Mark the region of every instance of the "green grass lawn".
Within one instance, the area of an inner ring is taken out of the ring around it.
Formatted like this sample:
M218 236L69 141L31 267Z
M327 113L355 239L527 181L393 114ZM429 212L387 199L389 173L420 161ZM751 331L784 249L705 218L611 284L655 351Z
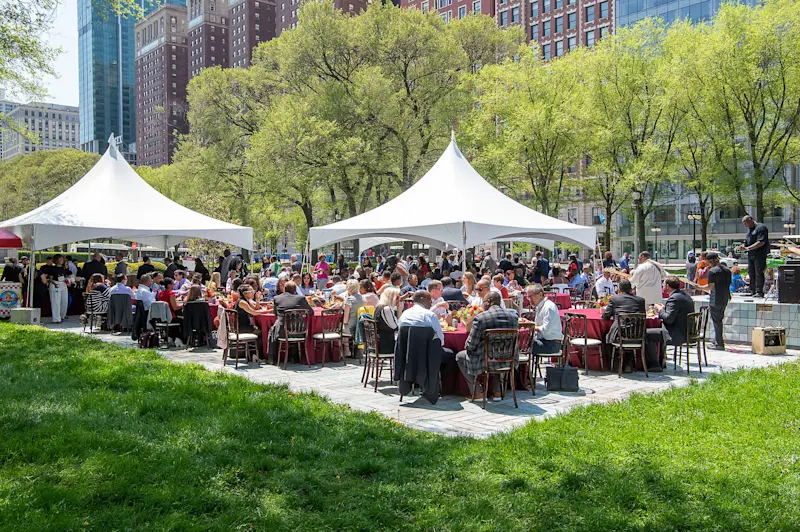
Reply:
M25 327L0 325L0 528L4 530L460 530L799 530L800 518L800 366L790 363L769 369L736 372L710 378L707 383L653 395L638 395L623 403L585 408L487 440L451 439L408 429L377 415L356 413L313 395L293 395L285 387L257 385L237 377L209 372L197 366L169 363L152 352L118 348L96 340Z

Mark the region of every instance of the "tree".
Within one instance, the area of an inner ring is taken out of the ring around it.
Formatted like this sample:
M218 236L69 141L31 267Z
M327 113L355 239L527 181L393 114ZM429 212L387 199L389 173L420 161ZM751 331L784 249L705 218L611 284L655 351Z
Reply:
M746 212L749 204L756 208L750 213L759 219L765 215L765 197L785 176L786 165L798 162L797 132L800 123L800 4L786 0L772 0L754 8L735 4L723 4L713 22L693 28L686 25L676 26L671 32L670 45L674 50L676 71L685 82L683 89L689 112L697 123L718 164L720 184L733 194L739 207ZM798 199L794 191L787 185L787 190Z
M85 175L100 158L97 154L86 153L73 149L40 151L18 156L0 165L0 187L5 192L0 199L0 219L9 219L39 207L59 195Z
M561 206L562 192L566 184L568 167L574 165L579 156L576 141L576 123L572 115L572 83L574 62L557 60L546 65L530 47L524 45L519 48L518 59L508 59L502 64L486 66L481 69L475 81L478 99L466 128L474 150L473 164L496 182L518 193L531 194L535 209L552 216L557 216Z
M591 51L576 57L581 63L579 110L580 122L584 127L583 141L599 175L612 180L614 192L625 195L629 190L633 198L638 250L646 249L645 217L656 208L664 186L675 177L674 142L683 115L666 87L668 71L665 67L664 50L665 26L660 22L647 19L631 28L620 28L618 34L612 38L604 39Z

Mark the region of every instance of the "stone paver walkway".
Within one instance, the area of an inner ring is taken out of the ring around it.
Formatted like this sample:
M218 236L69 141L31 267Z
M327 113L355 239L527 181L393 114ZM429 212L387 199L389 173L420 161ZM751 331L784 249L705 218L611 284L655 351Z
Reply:
M545 392L542 381L538 380L535 398L527 389L517 392L519 407L515 409L510 394L501 402L488 402L486 411L482 409L479 402L471 403L462 397L445 396L434 406L422 397L406 397L400 402L397 386L382 382L376 394L371 386L364 388L360 380L364 367L350 359L345 367L338 363L322 366L290 365L286 371L271 365L255 367L240 364L237 371L231 362L223 368L221 350L189 349L158 350L166 359L178 362L192 362L214 371L225 371L263 384L285 384L295 392L313 392L357 410L379 413L414 428L446 435L484 437L567 411L577 406L623 400L633 393L665 390L672 386L684 386L691 382L684 369L673 370L671 360L666 371L646 378L642 372L626 374L620 379L616 374L592 372L587 376L580 372L580 392ZM794 350L782 356L762 356L746 353L709 350L708 355L709 366L700 375L696 364L692 364L691 378L703 381L709 374L749 367L760 367L796 360L800 352ZM98 339L128 346L135 346L129 335L95 334ZM81 327L74 318L59 325L47 325L49 329L81 334ZM737 346L737 350L745 351L745 346Z

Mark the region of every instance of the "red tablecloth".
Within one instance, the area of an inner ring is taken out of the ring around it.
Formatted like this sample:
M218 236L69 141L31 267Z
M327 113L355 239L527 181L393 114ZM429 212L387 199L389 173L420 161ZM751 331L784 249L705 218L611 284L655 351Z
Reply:
M218 303L209 303L209 306L212 322L215 320L218 315L219 305Z
M442 385L441 395L454 395L467 396L471 395L472 390L458 367L457 363L445 364L441 369ZM450 349L456 354L460 351L464 350L467 339L469 335L464 325L460 323L457 331L449 332L444 332L444 347ZM517 390L527 387L527 374L518 373L516 386Z
M556 304L562 309L571 309L571 299L569 294L560 293L556 295Z
M323 351L323 343L318 343L316 351L314 348L313 335L322 332L322 308L314 308L314 314L310 321L306 341L306 351L312 364L322 363ZM274 314L254 316L258 327L262 331L263 337L264 358L268 357L268 342L267 340L270 327L274 324L277 318ZM339 348L339 344L329 344L327 350L326 361L341 361ZM300 362L305 363L305 356Z
M602 340L604 344L603 353L606 372L610 370L611 345L606 343L606 337L611 328L612 320L602 320L602 313L603 309L597 308L593 309L572 309L568 311L564 310L560 311L561 316L566 312L577 314L582 314L587 316L587 334L589 338ZM598 356L592 356L596 351L594 350L589 352L588 361L590 370L600 371L600 360ZM656 328L661 327L661 320L658 318L647 318L646 325L649 328ZM579 353L573 350L571 362L573 366L582 367ZM637 357L637 369L641 369L641 365Z

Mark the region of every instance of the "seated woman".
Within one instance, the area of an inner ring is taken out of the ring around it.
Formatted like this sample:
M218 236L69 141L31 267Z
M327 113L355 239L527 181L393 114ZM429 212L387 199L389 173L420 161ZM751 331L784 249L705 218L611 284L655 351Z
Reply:
M393 287L385 289L382 294L379 302L375 309L374 318L376 322L378 334L378 354L390 354L394 353L396 333L398 329L398 319L402 313L403 304L400 298L400 290Z
M300 284L298 287L298 293L304 296L314 295L317 290L316 284L315 284L311 274L307 272L302 275L302 279Z
M251 333L257 336L257 343L259 358L262 358L263 348L262 331L254 325L251 317L270 313L266 309L262 309L260 305L255 298L255 292L252 286L246 282L239 286L239 300L236 308L239 333Z
M104 314L108 312L109 303L111 292L106 284L102 274L93 274L86 286L86 294L92 294L92 297L87 297L87 310L95 314Z
M198 285L193 285L189 288L184 302L200 301L204 301L201 287Z
M475 276L472 272L465 272L462 278L462 283L461 290L464 295L468 298L473 296L475 291L476 284L477 282Z
M211 298L216 296L216 294L220 289L220 272L213 272L211 275L211 279L208 283L206 287L206 291L207 297Z
M741 274L741 270L738 265L734 265L731 269L732 279L730 286L730 291L733 293L741 291L747 287L747 283L746 282Z
M558 267L553 267L553 276L551 280L550 284L555 285L567 284L568 282L567 278L563 275L563 271Z
M377 294L374 286L372 282L366 279L362 279L364 280L359 281L359 292L363 299L363 303L365 306L374 307L379 303L379 298Z
M170 309L172 317L171 323L182 323L182 318L177 314L181 312L182 306L178 300L174 291L174 280L167 277L164 281L164 290L159 293L157 297L158 301L167 303ZM171 327L169 330L169 343L174 345L180 348L185 346L180 337L182 328Z

